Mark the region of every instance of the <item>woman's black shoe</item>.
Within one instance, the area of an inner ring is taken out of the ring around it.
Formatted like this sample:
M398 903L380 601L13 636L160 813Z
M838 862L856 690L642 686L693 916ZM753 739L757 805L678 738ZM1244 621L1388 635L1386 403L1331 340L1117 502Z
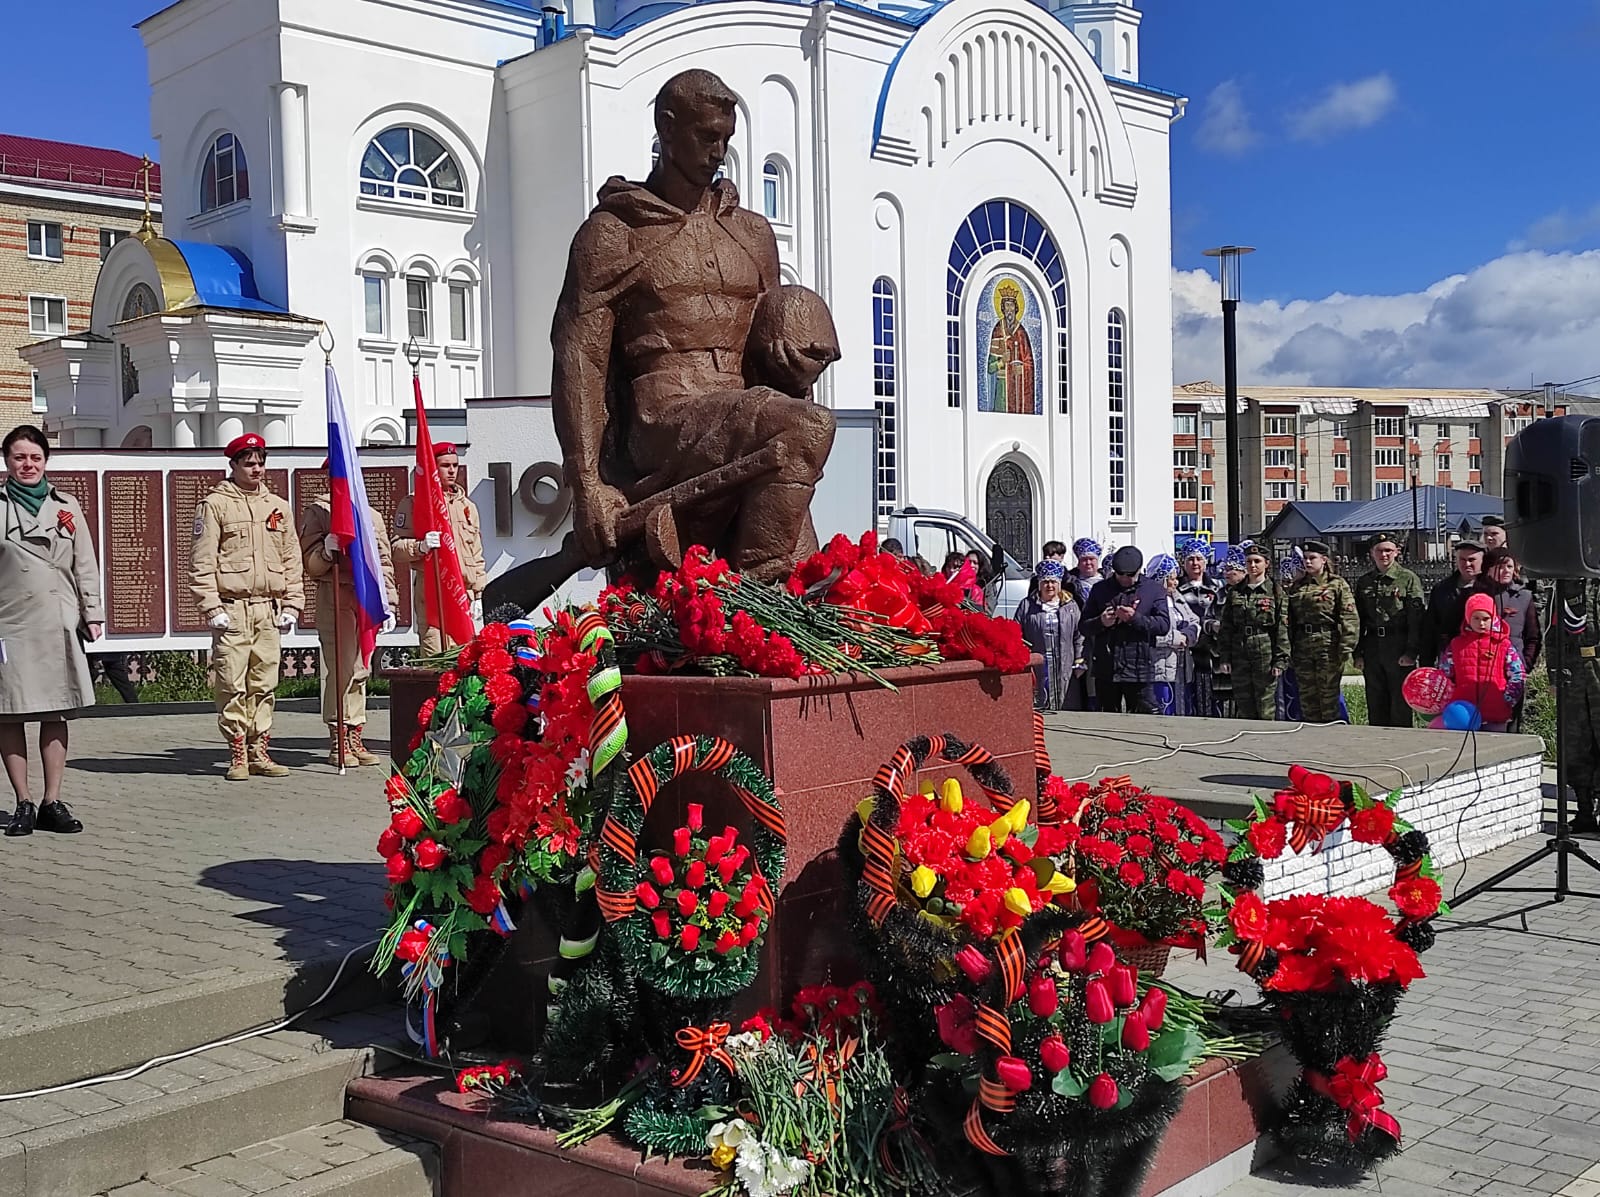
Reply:
M18 803L4 834L8 837L31 835L35 827L37 818L37 810L35 804L30 801L22 801Z
M63 802L59 800L42 805L38 812L35 824L36 828L41 831L69 834L81 832L83 828L81 821L74 817L69 807Z

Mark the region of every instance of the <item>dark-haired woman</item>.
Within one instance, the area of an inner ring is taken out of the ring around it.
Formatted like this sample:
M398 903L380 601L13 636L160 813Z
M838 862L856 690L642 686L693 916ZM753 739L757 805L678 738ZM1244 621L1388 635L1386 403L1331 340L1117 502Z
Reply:
M45 473L50 450L44 432L28 424L13 429L3 442L6 477L0 496L0 754L18 803L5 834L18 837L39 830L69 833L83 828L60 797L68 746L67 719L95 700L83 642L100 638L104 621L98 571L86 518L76 498L50 484ZM29 787L25 723L38 722L44 785L41 803L36 805Z

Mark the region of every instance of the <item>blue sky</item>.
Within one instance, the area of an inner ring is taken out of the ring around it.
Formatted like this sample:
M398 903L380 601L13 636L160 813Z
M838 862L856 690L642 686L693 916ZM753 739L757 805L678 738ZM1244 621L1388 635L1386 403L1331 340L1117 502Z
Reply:
M1594 129L1593 64L1600 61L1600 0L1551 0L1508 7L1503 0L1411 0L1379 6L1279 0L1142 0L1141 77L1191 97L1188 113L1172 130L1174 341L1177 381L1220 376L1215 296L1200 250L1230 240L1259 247L1245 263L1240 370L1247 381L1327 385L1522 386L1533 376L1563 381L1600 373L1600 138ZM54 9L74 30L71 88L60 87L61 59L46 54L15 56L0 81L8 131L150 152L144 52L132 24L160 7L163 0L60 0Z

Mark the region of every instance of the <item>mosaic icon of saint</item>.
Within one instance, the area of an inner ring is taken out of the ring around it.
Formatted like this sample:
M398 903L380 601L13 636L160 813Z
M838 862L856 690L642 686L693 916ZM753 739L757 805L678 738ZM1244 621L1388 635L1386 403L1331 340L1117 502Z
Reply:
M1037 414L1034 347L1022 320L1026 303L1022 287L1014 279L1003 278L994 286L993 299L998 319L990 335L987 364L989 387L988 410L1016 414Z

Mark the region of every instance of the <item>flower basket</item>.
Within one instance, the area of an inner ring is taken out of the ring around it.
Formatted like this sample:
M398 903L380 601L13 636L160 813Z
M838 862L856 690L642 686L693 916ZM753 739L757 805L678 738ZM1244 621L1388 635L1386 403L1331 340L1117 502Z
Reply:
M1164 975L1170 960L1172 946L1167 944L1145 942L1131 945L1121 944L1114 945L1117 959L1136 968L1142 975L1152 978L1158 978Z

